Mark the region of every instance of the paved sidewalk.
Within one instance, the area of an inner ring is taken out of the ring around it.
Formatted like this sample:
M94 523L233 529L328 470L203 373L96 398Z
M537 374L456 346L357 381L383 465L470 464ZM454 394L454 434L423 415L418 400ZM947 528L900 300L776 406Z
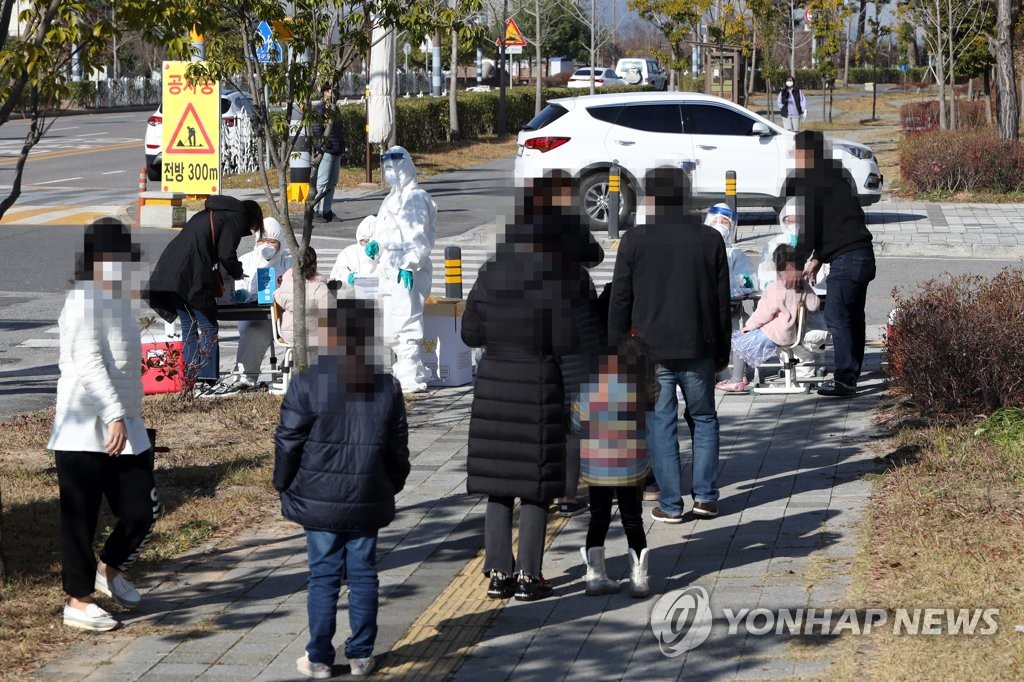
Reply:
M381 587L380 634L377 644L381 679L565 679L705 679L822 677L829 662L828 652L796 655L783 636L727 635L721 608L828 607L843 603L857 540L855 534L871 485L862 477L873 470L870 415L881 388L877 349L869 349L869 371L861 395L850 401L808 395L719 396L722 436L721 517L670 526L648 522L652 597L634 600L625 593L597 598L584 596L578 548L584 543L588 515L553 521L544 572L555 585L556 597L536 603L498 602L483 598L486 583L480 572L484 504L464 492L470 387L436 391L410 409L412 475L399 499L399 519L380 534ZM146 607L116 632L98 636L84 635L79 644L37 673L44 679L131 680L295 680L294 662L306 643L304 542L298 527L281 521L184 558L159 575L142 578ZM716 621L708 641L686 655L664 656L649 625L649 612L664 592L695 585L707 589ZM627 579L624 535L614 521L608 544L610 575ZM348 628L343 595L336 644L343 642ZM347 674L342 657L334 673Z

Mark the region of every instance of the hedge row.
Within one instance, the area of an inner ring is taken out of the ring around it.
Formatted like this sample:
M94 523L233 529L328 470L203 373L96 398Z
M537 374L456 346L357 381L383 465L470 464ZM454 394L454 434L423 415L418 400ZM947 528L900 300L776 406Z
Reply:
M981 192L1004 193L1024 190L1024 143L1000 141L991 128L949 131L938 130L905 136L898 146L900 172L909 189L915 192Z
M396 110L397 142L412 153L436 150L449 142L449 101L447 97L398 98ZM495 134L497 129L499 95L497 91L485 92L464 92L457 95L460 138L464 140L476 140ZM347 165L360 165L364 162L365 110L363 104L357 103L340 107L346 144L343 163ZM511 133L516 133L535 116L535 89L531 87L506 89L506 128ZM543 107L551 99L588 94L587 89L543 88L542 93ZM602 93L644 90L650 88L636 87L610 87L599 89Z
M856 85L870 82L885 83L921 82L927 74L927 67L913 67L906 74L897 68L889 68L881 67L876 70L870 67L851 67L849 71L849 80L847 85ZM798 69L795 75L797 84L806 89L816 89L821 88L821 77L815 70L807 69ZM755 89L763 90L765 86L763 75L759 72L755 79ZM837 72L837 79L841 80L845 71L841 66ZM772 82L773 89L779 89L783 83Z
M927 101L910 102L901 106L900 110L901 126L904 133L918 133L940 128L939 103L936 99ZM988 103L984 100L974 100L956 99L957 123L957 128L980 128L988 125L989 118L986 114L986 107Z

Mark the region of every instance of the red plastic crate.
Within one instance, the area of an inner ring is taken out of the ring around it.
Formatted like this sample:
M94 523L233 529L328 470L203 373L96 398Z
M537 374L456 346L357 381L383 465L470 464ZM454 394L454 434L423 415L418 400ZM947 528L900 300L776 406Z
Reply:
M143 343L142 348L142 382L145 395L177 392L183 389L184 383L183 356L183 343L179 341L162 341L153 343ZM173 369L178 370L169 376Z

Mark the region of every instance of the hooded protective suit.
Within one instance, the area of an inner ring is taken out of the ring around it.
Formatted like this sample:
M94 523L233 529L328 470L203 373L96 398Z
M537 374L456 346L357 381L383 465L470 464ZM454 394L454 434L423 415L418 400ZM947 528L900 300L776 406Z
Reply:
M736 231L734 215L731 209L725 203L720 203L709 208L704 223L716 229L722 236L725 242L730 276L730 294L732 298L741 298L746 295L750 294L758 289L754 276L754 267L746 253L734 243Z
M372 258L367 255L364 242L368 242L373 236L375 216L367 216L359 225L356 232L357 243L347 247L340 252L330 273L329 280L340 282L344 286L350 286L349 275L366 276L373 275L377 269L377 258Z
M432 279L431 251L434 247L437 207L428 193L417 185L415 165L405 148L395 146L383 155L384 177L391 188L374 220L373 240L379 247L377 272L381 279L380 292L383 298L385 342L392 344L397 359L393 367L393 374L399 381L404 392L425 390L431 373L421 362L419 355L423 334L423 314L425 298L430 294Z
M258 281L257 272L259 268L273 267L277 286L281 283L283 274L292 267L293 260L287 246L282 226L275 218L267 217L264 221L264 239L274 239L280 243L280 248L267 259L265 250L269 245L256 242L250 252L240 258L246 277L235 282L236 302L241 303L245 302L252 303L257 300ZM255 384L259 377L263 360L273 341L272 326L269 320L239 321L239 339L236 358L236 374L244 375L250 384Z

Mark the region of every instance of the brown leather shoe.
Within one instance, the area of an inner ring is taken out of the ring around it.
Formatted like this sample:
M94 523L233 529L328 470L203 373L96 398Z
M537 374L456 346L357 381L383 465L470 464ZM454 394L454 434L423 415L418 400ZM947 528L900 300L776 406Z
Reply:
M695 502L692 511L694 515L706 518L714 518L719 514L716 502Z

